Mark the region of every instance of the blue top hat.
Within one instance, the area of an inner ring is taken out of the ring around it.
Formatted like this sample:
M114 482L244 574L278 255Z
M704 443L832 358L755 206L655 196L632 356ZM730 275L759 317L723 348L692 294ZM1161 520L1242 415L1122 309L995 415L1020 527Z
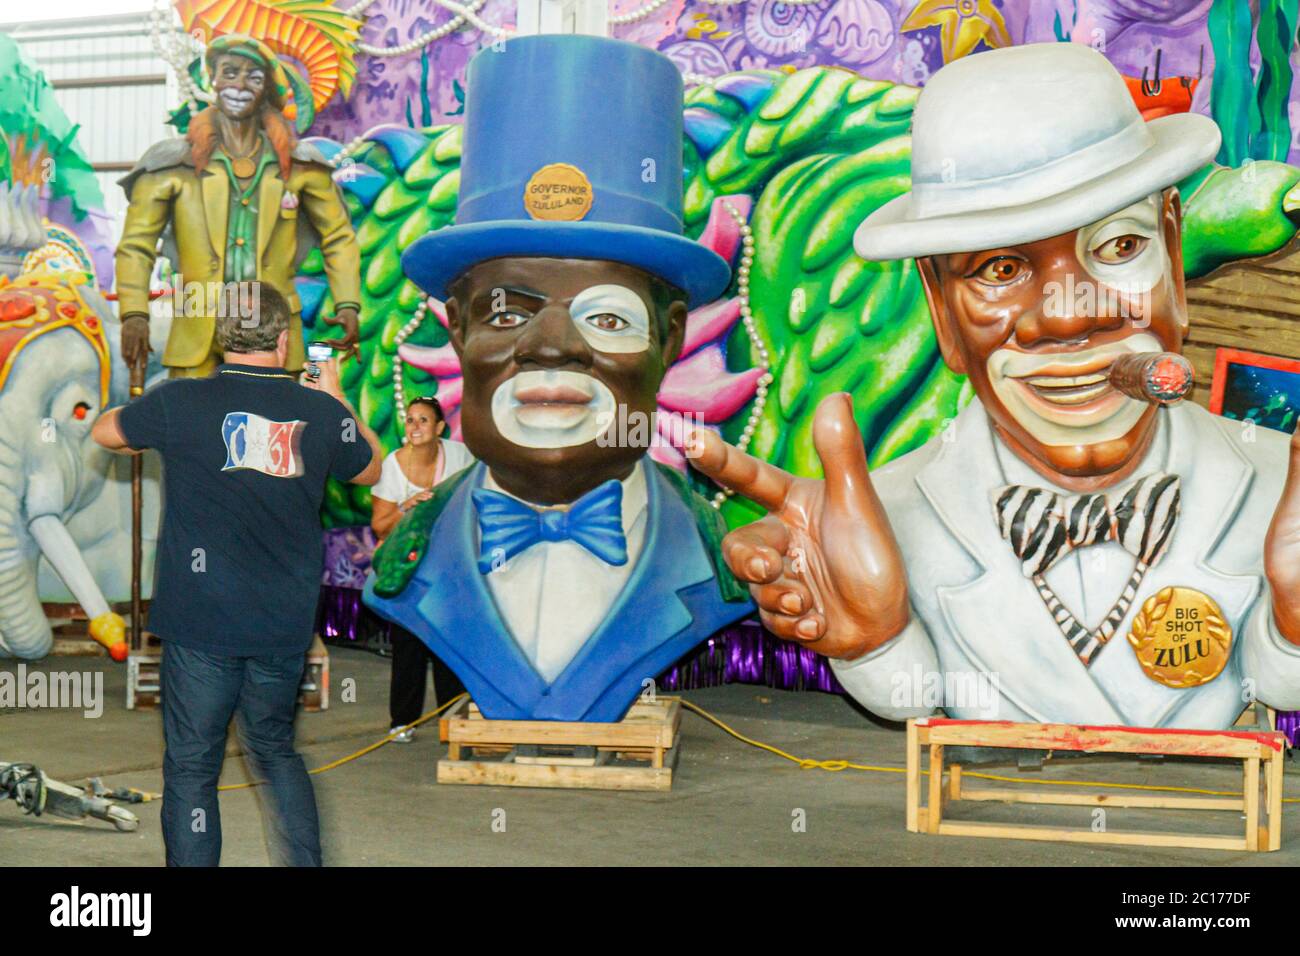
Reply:
M485 47L469 63L460 187L455 225L429 233L410 245L402 257L405 274L428 293L445 299L447 284L477 263L500 257L548 257L610 260L636 266L686 291L691 306L717 299L730 283L730 266L714 252L682 235L683 82L674 64L662 54L628 42L582 35L550 34L510 38L501 48Z

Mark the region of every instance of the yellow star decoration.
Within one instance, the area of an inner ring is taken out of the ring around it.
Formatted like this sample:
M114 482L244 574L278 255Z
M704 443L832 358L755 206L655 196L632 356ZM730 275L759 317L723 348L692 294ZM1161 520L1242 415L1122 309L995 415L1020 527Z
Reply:
M970 53L983 41L990 48L1011 46L1011 39L1003 17L990 0L923 0L911 12L900 27L900 32L910 32L938 25L941 30L941 46L944 62L949 63Z

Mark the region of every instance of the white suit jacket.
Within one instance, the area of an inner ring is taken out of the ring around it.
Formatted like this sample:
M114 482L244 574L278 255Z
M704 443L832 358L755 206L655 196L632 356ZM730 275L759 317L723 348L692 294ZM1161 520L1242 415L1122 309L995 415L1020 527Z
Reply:
M961 412L950 433L872 473L906 563L912 620L900 635L856 661L832 661L838 679L861 704L884 718L898 720L932 713L940 705L954 718L1206 728L1227 728L1254 697L1280 709L1300 709L1300 649L1277 633L1263 567L1263 541L1285 481L1288 457L1288 436L1260 427L1247 432L1240 422L1222 419L1191 403L1160 411L1160 429L1168 429L1168 471L1182 477L1182 515L1167 555L1148 572L1120 629L1085 668L1069 645L995 524L991 492L1004 481L994 444L997 440L982 405L974 400ZM1127 638L1132 619L1146 599L1167 585L1194 588L1213 598L1234 630L1230 657L1222 673L1206 684L1186 689L1169 688L1145 676Z

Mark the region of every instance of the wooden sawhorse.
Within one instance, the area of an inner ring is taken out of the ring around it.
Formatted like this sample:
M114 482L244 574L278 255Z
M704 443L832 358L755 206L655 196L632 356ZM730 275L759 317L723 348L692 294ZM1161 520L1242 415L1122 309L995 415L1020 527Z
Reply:
M1257 851L1274 851L1281 847L1281 810L1286 741L1281 732L1219 731L1184 729L1087 726L925 718L907 721L906 829L917 833L1093 843ZM1235 759L1243 762L1243 797L1180 796L1160 794L1116 794L1104 792L977 788L964 786L961 765L944 766L944 747L959 746ZM1245 812L1245 831L1242 837L1191 833L1115 831L1033 825L944 820L944 806L960 800L1059 805L1231 811ZM929 750L928 804L922 805L922 751ZM1261 776L1265 795L1261 802Z

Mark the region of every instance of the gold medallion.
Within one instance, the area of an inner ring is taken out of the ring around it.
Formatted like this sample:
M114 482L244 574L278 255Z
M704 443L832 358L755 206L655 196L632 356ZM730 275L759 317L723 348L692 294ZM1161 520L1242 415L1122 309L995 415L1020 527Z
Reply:
M557 163L544 166L536 171L526 185L523 199L526 210L533 219L553 221L577 221L583 219L592 207L594 196L591 184L583 172L570 164Z
M231 166L234 173L237 178L244 179L251 178L254 174L256 170L255 162L248 158L236 158L231 161Z
M1169 687L1182 688L1197 686L1213 680L1225 668L1231 649L1232 631L1215 601L1202 592L1187 587L1166 587L1146 600L1134 618L1129 640L1144 671L1150 679Z

